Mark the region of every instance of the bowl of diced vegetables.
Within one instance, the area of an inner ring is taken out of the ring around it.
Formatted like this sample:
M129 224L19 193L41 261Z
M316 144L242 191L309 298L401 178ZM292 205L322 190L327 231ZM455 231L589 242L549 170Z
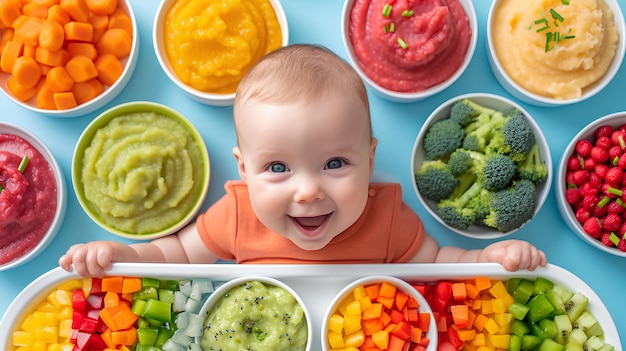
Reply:
M416 288L407 282L397 277L373 275L357 279L343 288L335 297L329 306L324 317L322 324L321 340L322 350L326 351L338 349L345 347L349 349L363 347L367 349L394 350L414 349L431 351L437 349L438 339L438 334L433 313L427 301Z
M549 193L552 177L552 163L548 144L539 126L528 112L515 102L497 95L482 93L472 93L452 98L437 107L426 120L416 139L412 154L411 174L415 193L426 210L439 222L452 231L465 236L480 239L490 239L503 237L517 231L531 220L541 208Z
M129 0L113 1L5 1L1 3L5 16L1 16L0 27L13 29L2 31L0 42L1 54L0 77L0 90L12 101L30 111L56 117L74 117L84 115L103 107L115 98L127 84L134 70L139 53L137 23ZM34 9L47 14L44 21Z

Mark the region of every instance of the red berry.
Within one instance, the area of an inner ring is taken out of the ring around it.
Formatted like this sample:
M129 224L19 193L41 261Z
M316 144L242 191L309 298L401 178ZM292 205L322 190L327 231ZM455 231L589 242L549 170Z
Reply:
M618 232L618 234L623 236L626 231L626 221L623 221Z
M576 211L575 216L579 223L583 224L587 219L591 218L591 213L587 210L581 207Z
M623 252L626 252L626 239L622 238L617 246L617 249Z
M597 164L594 169L593 172L594 173L602 180L604 180L608 171L610 168L608 165L604 164Z
M590 156L591 158L592 159L598 163L602 163L607 161L609 156L608 153L608 147L607 149L597 146L593 146L595 147L592 147Z
M604 136L600 137L596 140L595 147L598 147L602 149L607 150L612 146L612 142L609 136ZM593 153L593 149L592 147L592 151Z
M626 124L622 124L624 125L621 125L618 129L624 132L626 132Z
M581 170L573 172L571 182L575 185L579 187L586 183L589 179L589 172L585 170Z
M595 168L598 163L591 157L587 157L583 162L583 169L590 171L594 171Z
M573 171L582 169L582 164L583 158L579 158L579 156L572 156L568 159L567 166L568 170L569 170Z
M622 217L617 214L613 213L608 213L604 218L602 221L602 229L606 231L613 232L617 231L620 229L621 223L621 218Z
M592 209L591 211L592 215L598 218L601 218L607 215L607 206L606 204L602 206L597 206Z
M578 155L584 158L588 157L590 153L591 149L593 145L590 141L585 139L578 140L575 146L575 150L577 154Z
M603 245L604 245L608 247L613 247L614 245L610 239L611 232L604 232L601 234L600 241Z
M586 195L583 197L582 204L583 208L585 208L587 210L592 211L596 206L598 201L596 196L590 195Z
M597 128L594 133L596 139L601 137L604 136L609 136L612 134L613 130L613 129L611 126L605 125Z
M623 169L626 169L626 153L621 155L618 161L617 166Z
M626 133L620 130L615 130L611 135L611 140L613 144L613 145L626 147Z
M588 196L586 195L596 196L598 192L598 187L593 185L591 182L587 182L580 187L580 191L582 196Z
M608 154L609 156L608 160L611 165L616 166L620 156L622 155L622 148L618 145L614 145L608 150Z
M618 167L611 167L611 169L610 167L606 173L605 180L605 181L613 186L618 187L621 182L623 178L623 173L624 173L622 169Z
M568 204L573 205L575 204L582 199L582 195L580 189L581 188L570 188L566 190L565 195L566 200Z
M607 213L611 214L611 213L620 215L624 210L624 207L617 202L616 201L612 201L607 204Z
M597 189L603 184L603 179L594 172L591 172L589 176L589 180L587 184Z
M583 229L586 233L592 237L597 239L601 237L602 231L601 225L599 219L594 217L591 217L585 221L583 225Z

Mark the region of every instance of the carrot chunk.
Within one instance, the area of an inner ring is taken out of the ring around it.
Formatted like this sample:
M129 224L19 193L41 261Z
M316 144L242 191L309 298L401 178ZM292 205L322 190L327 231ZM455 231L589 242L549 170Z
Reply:
M35 103L38 108L49 110L55 110L56 108L55 102L53 96L54 92L48 85L44 83L37 88L35 99Z
M117 8L118 4L118 0L86 0L86 4L89 9L93 14L98 15L109 15L113 13Z
M67 12L74 21L85 22L89 19L89 10L86 4L85 0L60 0L59 4L64 11Z
M32 57L28 56L21 56L16 59L11 72L13 77L17 83L26 88L35 87L41 77L41 69L38 63Z
M93 38L93 26L87 22L83 22L71 21L63 26L65 31L65 36L66 40L73 40L87 42L91 42Z
M47 19L47 12L48 8L39 4L38 4L32 2L28 3L25 3L22 7L22 14L25 15L37 17L43 20Z
M65 37L65 32L63 26L59 22L47 20L42 23L39 35L39 46L52 51L58 50L62 48L64 43Z
M86 57L81 55L78 55L71 58L70 59L65 66L68 72L74 81L80 83L97 77L98 75L95 65L93 61Z
M39 34L44 20L34 16L21 15L13 22L13 26L15 31L15 38L19 39L24 43L28 45L37 46L39 45Z
M95 15L90 17L89 22L93 28L93 37L92 42L97 43L108 28L109 16L95 16Z
M74 85L74 81L64 66L57 66L52 68L51 68L46 77L46 82L48 87L54 92L66 92L71 91Z
M104 86L99 80L94 78L85 82L75 83L72 91L78 103L81 104L89 101L93 99L99 95L104 91Z
M97 58L98 54L94 44L85 42L77 42L73 43L70 43L66 46L71 58L78 55L82 55L87 57L92 60L94 60Z
M19 0L8 0L4 1L0 1L0 28L5 27L11 27L13 22L22 14L21 9L21 4Z
M130 16L125 12L122 9L118 8L107 18L109 18L108 25L108 29L118 28L123 29L132 37L133 33L132 22Z
M62 9L60 5L57 4L50 7L49 6L48 12L48 16L47 18L48 20L57 22L62 25L64 25L72 20L71 19L69 15L69 14Z
M60 66L66 64L70 57L68 51L65 49L61 49L54 51L48 50L41 47L36 47L35 58L37 62L51 66Z
M97 51L101 54L113 54L119 59L129 56L132 46L132 39L125 30L118 28L113 28L107 30L96 44Z
M95 61L95 66L98 73L98 78L104 85L111 86L117 81L123 72L124 68L120 61L114 55L110 54L105 54L99 56Z
M32 98L36 93L36 87L25 87L19 84L14 77L9 77L6 82L7 83L7 87L12 94L19 100L25 102Z
M53 94L53 98L55 103L56 109L59 110L69 109L77 106L78 104L72 92L62 92L60 93L55 93Z
M18 57L22 55L23 49L23 43L18 40L12 40L7 42L4 48L0 57L0 69L6 73L10 73L15 62Z

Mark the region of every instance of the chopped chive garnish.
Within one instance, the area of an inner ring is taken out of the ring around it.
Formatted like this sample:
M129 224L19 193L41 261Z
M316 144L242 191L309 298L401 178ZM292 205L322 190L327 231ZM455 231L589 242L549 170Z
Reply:
M412 10L404 10L401 14L401 16L406 17L410 17L414 15L414 11Z
M392 9L392 6L389 4L385 4L382 10L382 15L385 17L389 17Z
M554 22L556 26L558 26L558 22L563 22L564 20L564 19L557 11L552 8L549 11L552 17L555 21Z
M394 32L395 28L395 26L394 22L391 22L389 25L389 32Z
M570 3L570 1L568 0L561 0L561 3L564 5L569 5Z
M540 32L544 30L549 28L549 24L547 19L546 18L542 18L540 19L535 21L534 24L544 24L544 26L536 30L536 32Z
M384 28L384 32L387 33L389 33L389 28L386 24L383 28Z
M23 173L29 161L29 160L28 156L25 155L21 161L18 167L18 171L21 173Z
M398 37L397 40L398 44L400 45L402 49L405 49L409 46L408 45L402 38Z
M609 235L609 239L615 246L619 245L620 239L614 232L611 232Z

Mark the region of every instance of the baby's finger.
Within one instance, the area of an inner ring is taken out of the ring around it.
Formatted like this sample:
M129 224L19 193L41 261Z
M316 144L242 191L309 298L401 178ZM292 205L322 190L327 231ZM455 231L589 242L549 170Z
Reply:
M104 274L104 271L100 265L98 259L99 254L97 248L93 250L96 252L89 252L85 258L85 265L89 275L96 278L102 278Z

